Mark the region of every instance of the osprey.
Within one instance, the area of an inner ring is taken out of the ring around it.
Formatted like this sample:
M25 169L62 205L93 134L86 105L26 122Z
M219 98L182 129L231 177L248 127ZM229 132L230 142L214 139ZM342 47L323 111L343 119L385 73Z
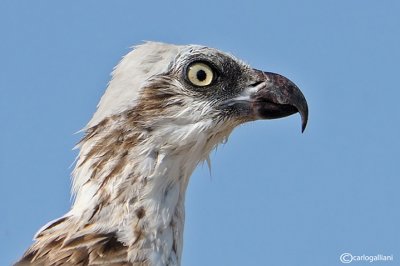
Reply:
M185 193L190 176L199 162L207 160L211 150L226 139L234 128L243 123L260 119L271 119L284 117L299 112L302 119L302 131L307 126L308 108L304 96L295 84L281 75L254 69L230 55L212 48L195 45L181 46L161 43L149 42L138 46L124 57L114 69L110 83L93 117L84 129L85 135L78 145L80 149L73 175L72 189L75 199L70 211L60 218L48 223L36 234L34 242L17 264L22 265L180 265L183 239Z

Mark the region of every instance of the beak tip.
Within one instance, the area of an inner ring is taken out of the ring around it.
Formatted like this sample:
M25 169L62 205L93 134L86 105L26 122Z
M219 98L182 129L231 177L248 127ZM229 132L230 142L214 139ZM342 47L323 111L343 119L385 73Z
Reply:
M304 96L298 88L299 95L300 101L299 99L297 103L295 106L297 109L301 117L301 131L303 134L305 130L308 123L308 119L309 111L307 102Z
M308 122L308 109L307 112L303 113L301 113L302 126L301 127L301 131L303 134L305 130Z
M304 133L306 126L306 124L302 124L301 134L302 133Z

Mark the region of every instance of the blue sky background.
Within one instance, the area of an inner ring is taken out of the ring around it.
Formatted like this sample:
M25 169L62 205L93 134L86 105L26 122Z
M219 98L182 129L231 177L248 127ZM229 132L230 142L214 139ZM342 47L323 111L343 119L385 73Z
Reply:
M340 265L339 256L346 251L356 255L394 255L394 260L381 265L399 265L400 261L400 139L400 15L400 1L288 1L93 1L20 1L2 0L0 4L0 219L0 265L8 265L17 259L30 244L33 234L45 223L64 214L70 207L70 167L76 155L71 149L82 135L72 134L82 128L91 117L108 81L111 70L132 45L151 40L182 44L192 43L208 45L234 54L256 68L283 74L295 82L303 91L308 101L310 110L309 125L304 134L300 134L300 119L298 115L282 120L254 122L236 129L227 143L212 154L212 177L206 166L199 166L191 179L186 199L186 219L183 265Z

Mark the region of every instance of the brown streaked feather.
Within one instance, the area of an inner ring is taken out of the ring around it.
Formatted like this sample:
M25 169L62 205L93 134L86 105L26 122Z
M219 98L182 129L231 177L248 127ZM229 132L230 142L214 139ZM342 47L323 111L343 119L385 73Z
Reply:
M57 220L50 224L41 232L35 237L39 238L42 237L46 232L48 233L49 231L58 225L59 225L65 221L69 217L64 217L57 219Z
M50 242L38 249L34 246L24 254L24 258L18 263L15 265L132 265L132 263L128 262L128 247L118 240L115 233L102 234L87 234L76 238L66 239L65 235L60 239L50 241Z
M109 180L116 176L123 170L126 165L126 156L128 153L128 151L124 151L119 157L118 163L117 163L111 171L104 179L99 189L102 189Z

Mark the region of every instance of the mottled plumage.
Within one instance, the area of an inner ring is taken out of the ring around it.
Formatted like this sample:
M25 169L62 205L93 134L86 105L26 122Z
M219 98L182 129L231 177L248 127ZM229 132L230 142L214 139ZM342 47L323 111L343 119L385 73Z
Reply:
M308 114L306 101L297 87L287 79L279 75L255 70L232 56L211 48L193 45L181 46L150 42L139 46L125 56L115 69L108 87L92 119L84 129L85 134L78 146L80 151L73 174L73 191L75 199L71 210L62 217L44 226L35 237L35 241L20 260L19 265L179 265L181 260L184 217L184 200L189 177L199 162L207 159L211 150L227 138L237 125L258 119L278 118L300 112L305 130Z

